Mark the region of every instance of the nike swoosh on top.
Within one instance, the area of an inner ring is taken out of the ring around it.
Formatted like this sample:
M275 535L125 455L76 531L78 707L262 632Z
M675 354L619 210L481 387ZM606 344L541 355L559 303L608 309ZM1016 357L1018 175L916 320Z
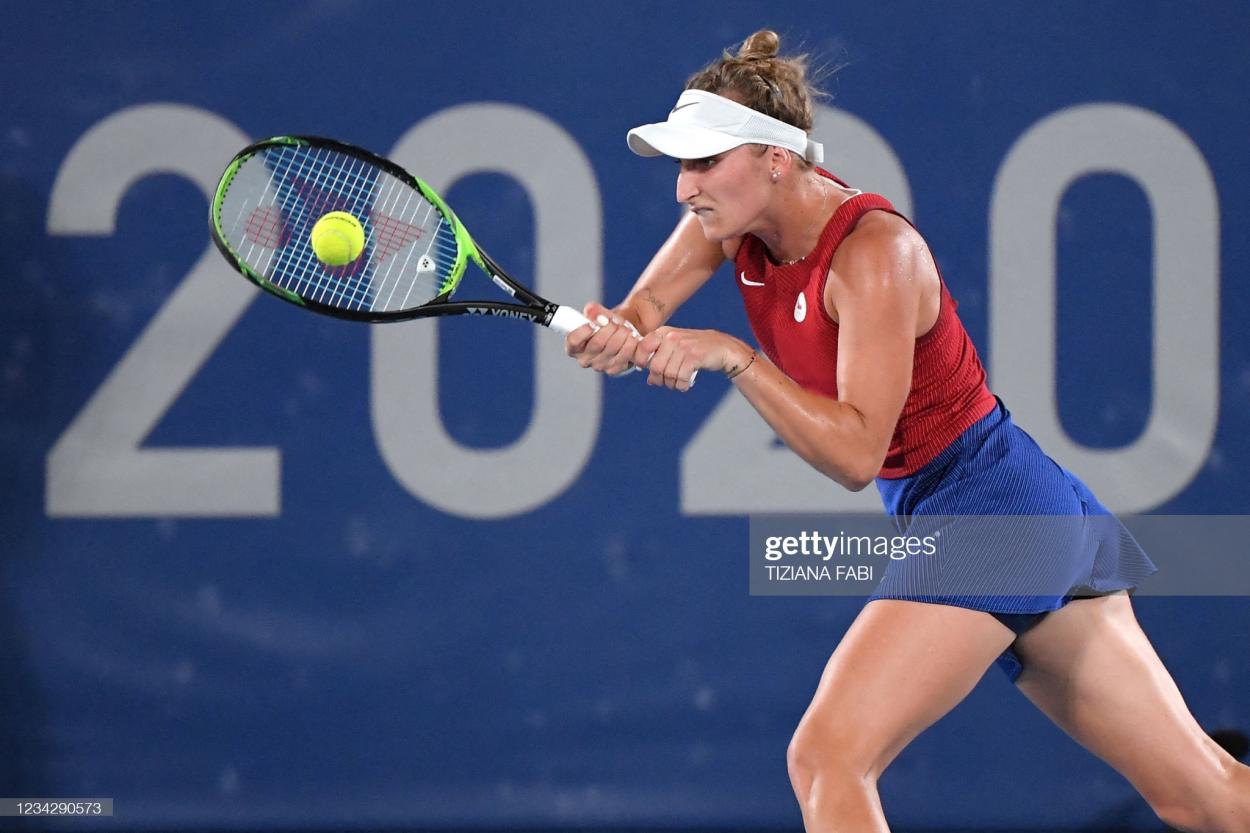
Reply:
M761 287L766 285L765 282L760 282L749 280L746 276L744 271L740 273L740 279L743 284L749 286L754 286Z
M670 114L679 110L700 103L696 101L694 102L688 102L684 104L679 105L673 108L670 112Z

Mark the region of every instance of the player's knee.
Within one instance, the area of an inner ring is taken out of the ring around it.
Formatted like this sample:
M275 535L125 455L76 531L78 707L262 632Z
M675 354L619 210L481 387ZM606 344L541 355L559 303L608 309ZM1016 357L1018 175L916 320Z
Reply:
M1152 810L1162 823L1169 829L1194 833L1203 829L1197 816L1193 809L1182 802L1174 802L1166 803L1149 801Z
M786 759L789 778L796 797L800 805L806 805L810 797L811 787L814 776L815 763L811 756L806 740L801 738L797 731L792 737L787 749Z
M1229 759L1218 773L1202 778L1198 789L1176 790L1164 795L1144 795L1158 818L1171 828L1192 833L1250 833L1250 768Z
M860 790L867 779L873 776L874 763L863 754L862 747L850 733L829 730L815 731L802 726L794 733L787 750L787 768L793 790L800 804L810 806L818 795L827 797L846 790Z
M1206 830L1206 821L1201 810L1202 795L1192 789L1192 780L1188 777L1179 777L1155 787L1141 790L1142 795L1158 818L1169 828L1190 833Z
M1228 815L1223 809L1203 806L1194 798L1188 802L1157 806L1151 805L1156 815L1169 829L1191 833L1250 833L1250 817L1243 815L1237 818Z

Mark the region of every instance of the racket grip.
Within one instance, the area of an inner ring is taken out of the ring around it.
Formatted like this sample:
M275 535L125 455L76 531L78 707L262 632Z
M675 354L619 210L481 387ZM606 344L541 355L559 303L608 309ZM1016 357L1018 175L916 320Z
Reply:
M547 327L566 336L575 329L588 324L595 330L599 329L597 325L592 322L576 309L565 305L559 305ZM626 319L624 323L633 333L635 337L641 339L641 335L634 325ZM693 387L699 371L695 369L690 376L689 387ZM640 371L642 368L632 364L625 372L626 374Z
M559 305L553 315L548 327L553 330L565 336L582 326L589 325L594 331L598 331L599 326L587 318L580 312L574 308L564 305ZM630 321L625 322L636 338L641 339L641 335ZM626 373L637 372L640 368L631 365Z
M556 310L549 324L549 328L565 336L580 327L591 323L583 314L574 308L561 304Z

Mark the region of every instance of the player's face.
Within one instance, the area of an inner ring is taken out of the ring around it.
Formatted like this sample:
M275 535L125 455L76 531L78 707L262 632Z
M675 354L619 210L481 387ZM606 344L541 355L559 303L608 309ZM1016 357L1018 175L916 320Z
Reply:
M764 210L771 195L768 154L757 146L745 145L712 157L694 160L679 160L681 169L677 179L676 198L696 214L708 240L717 241L739 237L750 231Z

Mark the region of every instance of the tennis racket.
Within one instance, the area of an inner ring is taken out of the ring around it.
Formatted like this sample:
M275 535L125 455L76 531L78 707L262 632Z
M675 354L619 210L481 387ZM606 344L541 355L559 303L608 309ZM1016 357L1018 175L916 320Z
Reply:
M476 243L448 205L429 186L390 161L362 149L330 139L307 136L280 136L252 144L235 155L221 178L211 206L211 236L223 255L238 272L267 292L312 311L344 319L381 322L450 315L500 316L531 321L564 334L590 322L576 309L545 300L510 276ZM364 229L364 245L358 257L345 265L331 266L318 259L310 240L313 225L330 211L351 213ZM516 302L488 300L451 301L471 261Z

